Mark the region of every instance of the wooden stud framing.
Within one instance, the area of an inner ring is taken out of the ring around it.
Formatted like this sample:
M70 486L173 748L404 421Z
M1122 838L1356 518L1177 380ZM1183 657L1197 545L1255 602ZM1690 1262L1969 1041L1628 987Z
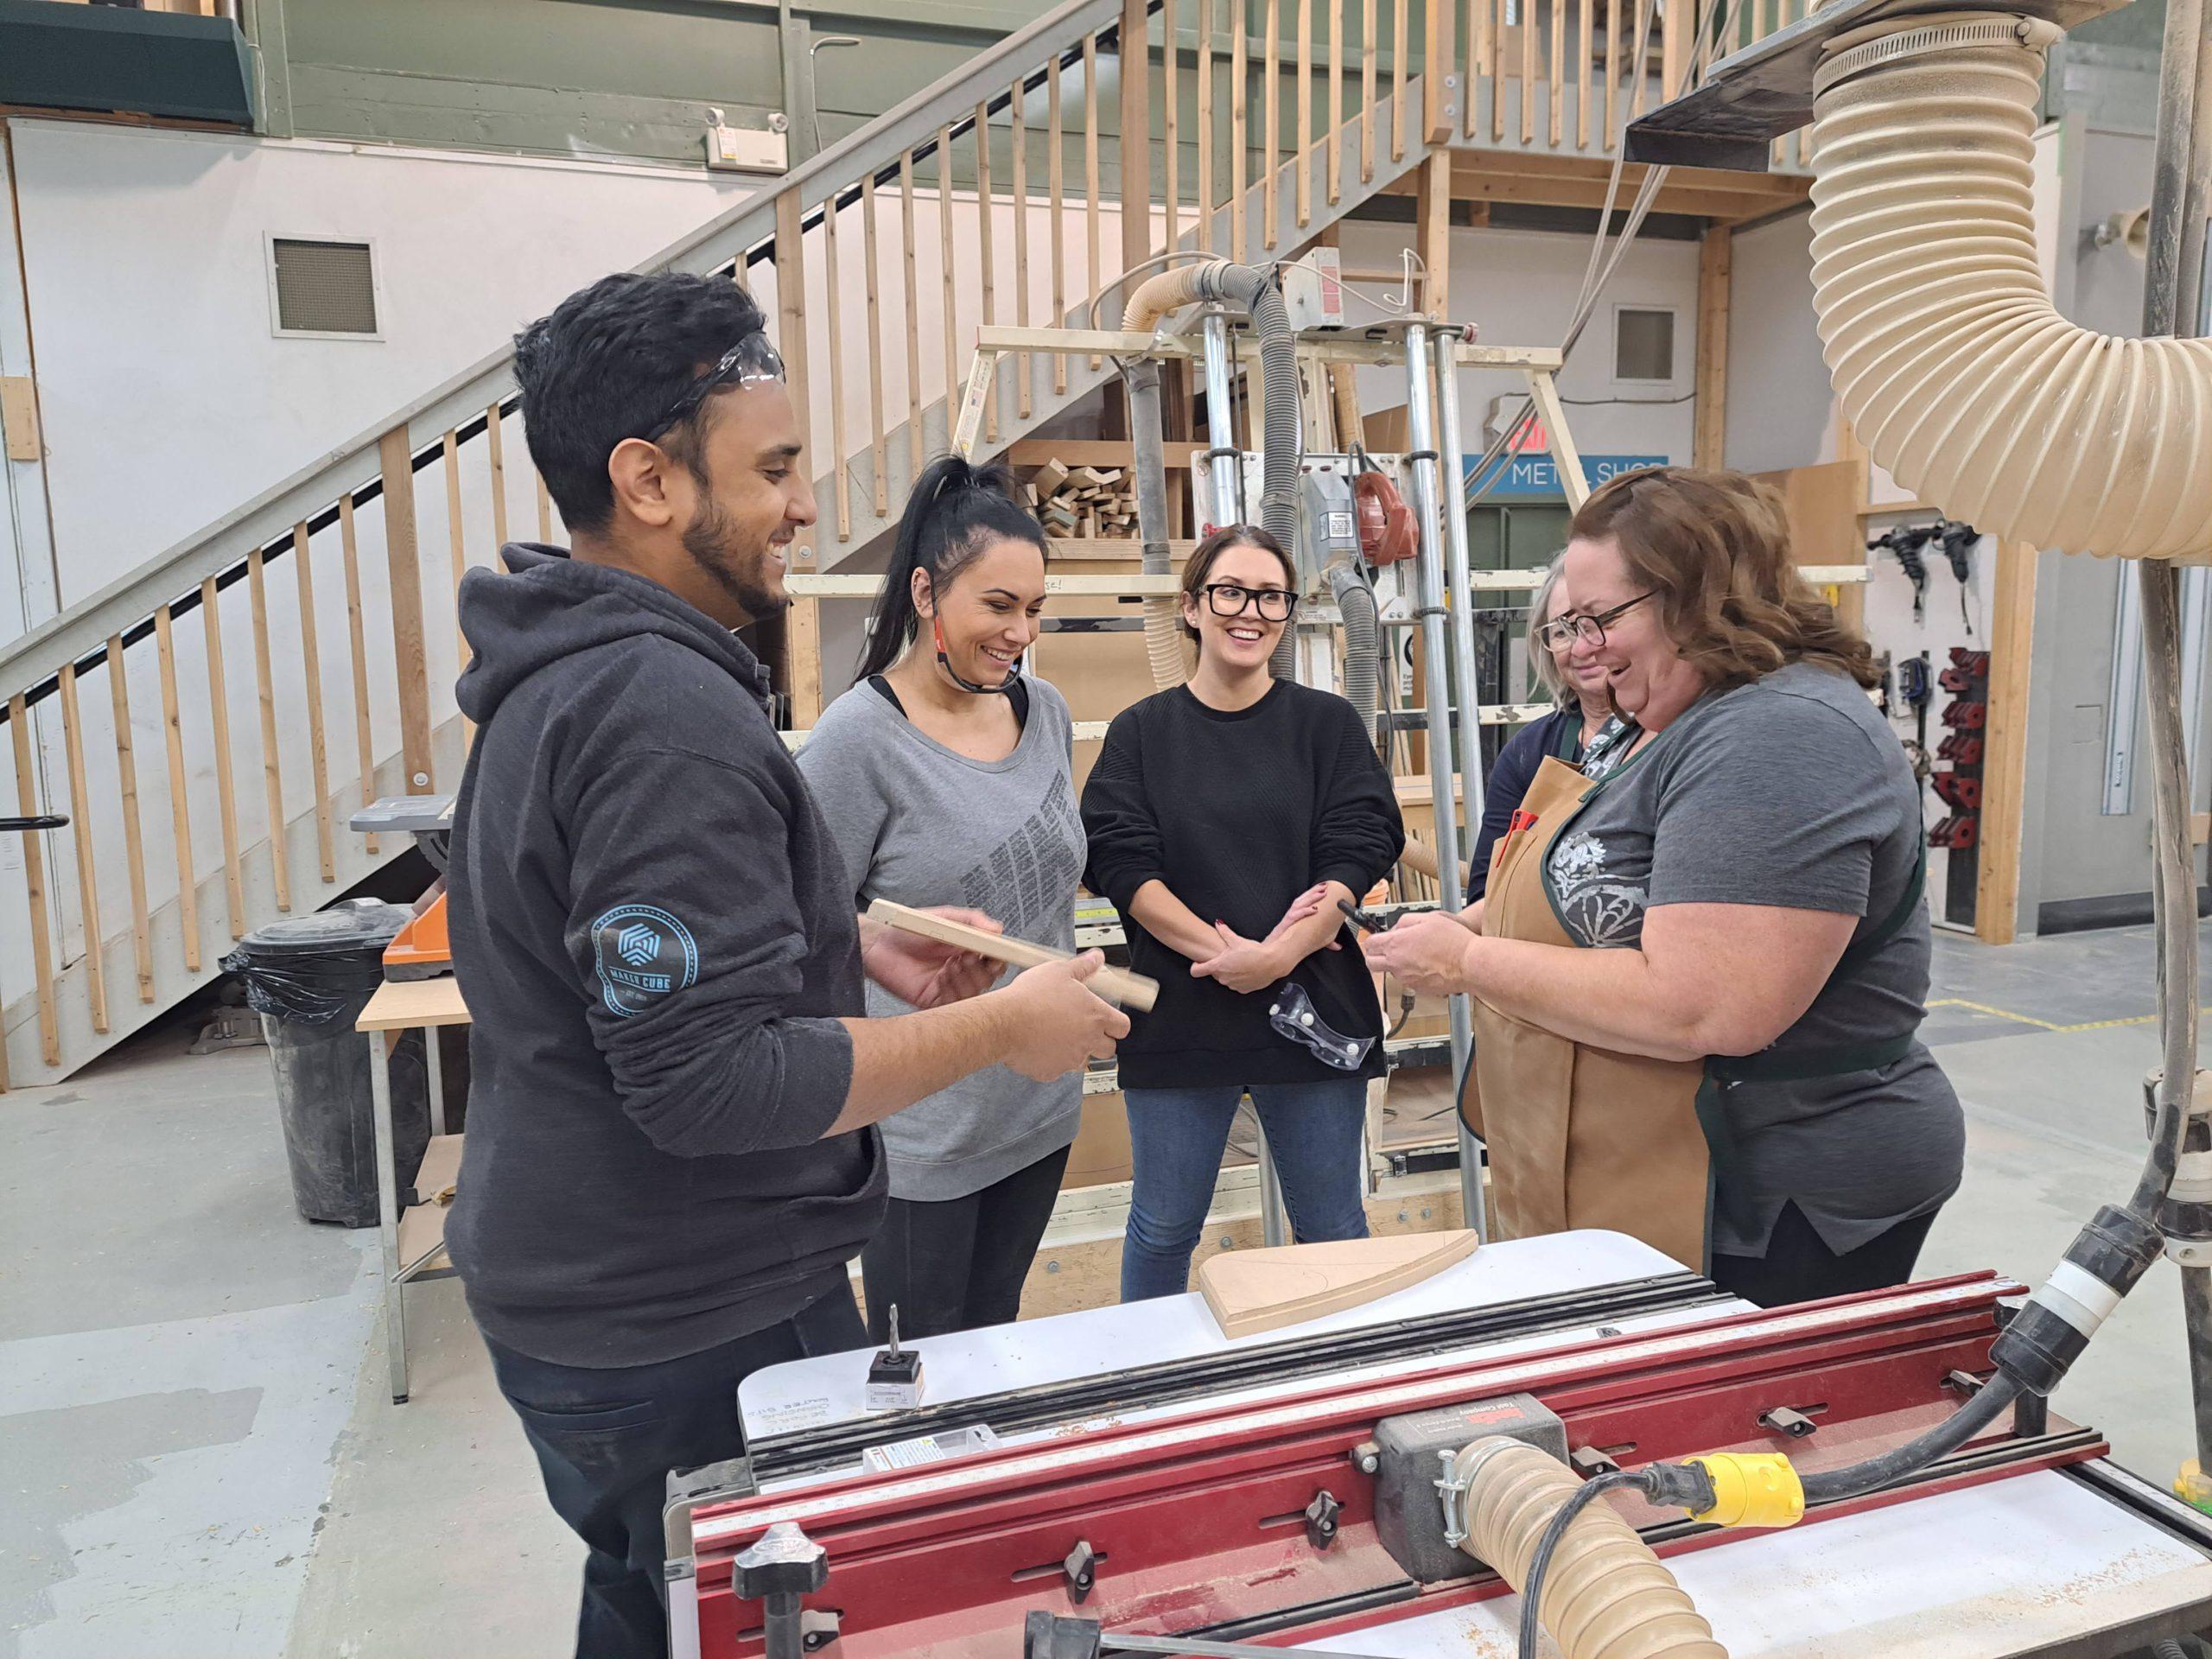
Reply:
M507 512L504 463L503 417L499 403L495 402L486 409L487 460L495 558L508 542ZM350 525L352 507L350 498L341 499L341 514Z
M810 597L795 597L785 615L785 639L792 719L798 728L810 729L818 722L823 705L819 623L820 600Z
M1014 278L1017 322L1023 327L1032 326L1033 309L1028 256L1030 208L1027 187L1027 134L1024 105L1026 87L1018 79L1013 88L1011 105L1012 164L1012 196L1016 208L1014 218ZM1033 415L1032 357L1027 353L1017 355L1015 368L1018 415L1025 423Z
M235 790L235 779L220 629L219 596L213 576L203 581L200 590L220 821L224 849L229 930L233 941L245 937L245 912Z
M1296 107L1297 130L1293 150L1295 168L1294 194L1296 225L1302 229L1310 225L1313 209L1311 156L1314 140L1312 124L1313 53L1313 0L1299 0Z
M911 474L918 478L924 463L923 406L921 387L920 324L914 202L915 171L911 150L900 155L899 167L901 202L902 276L908 393Z
M1248 133L1249 86L1248 33L1240 2L1231 15L1230 113L1231 129L1230 190L1231 258L1239 264L1247 260L1245 184L1249 163Z
M2030 674L2037 590L2037 550L2026 543L1999 543L1992 600L1991 656L1983 784L1980 851L1976 871L1975 932L1985 944L2012 944L2016 931L2027 761Z
M308 526L303 521L295 526L293 546L300 617L301 638L309 738L310 765L321 875L325 884L335 882L334 828L327 769L327 748L323 693ZM448 509L453 528L457 586L461 554L460 522L456 481Z
M1344 8L1349 0L1331 0L1327 11L1329 28L1329 60L1325 133L1325 200L1332 207L1340 204L1342 194L1344 57Z
M1402 161L1406 155L1408 118L1406 98L1409 65L1408 0L1394 0L1392 89L1393 95L1392 160Z
M1265 155L1258 175L1262 184L1262 247L1272 251L1280 239L1279 197L1281 156L1281 0L1265 0L1264 15L1265 33L1262 85L1263 90L1262 132Z
M1000 321L995 268L995 198L992 188L988 105L980 102L976 105L974 119L982 292L978 317L987 326ZM986 437L993 444L999 440L999 371L995 364L991 373L986 416ZM833 401L838 394L837 383L833 380ZM836 310L833 304L830 314L834 330ZM833 267L831 292L836 292Z
M339 502L342 563L346 594L349 640L355 712L355 736L361 804L365 808L376 799L375 763L363 607L353 500L349 494L341 496ZM378 838L372 833L365 837L366 850L373 856L378 850ZM500 475L495 449L493 453L494 501ZM501 515L495 511L495 523Z
M1196 114L1198 129L1197 183L1198 220L1198 248L1211 251L1217 245L1213 188L1216 139L1215 112L1215 74L1213 45L1215 24L1214 0L1198 0L1198 16L1197 67L1198 81Z
M875 181L872 174L861 181L861 210L864 222L863 246L870 394L871 456L874 510L879 519L887 516L887 447L882 373L883 341L879 296L880 283L876 222Z
M1701 468L1719 468L1724 465L1728 334L1732 254L1731 229L1717 225L1705 231L1700 244L1695 366L1694 464Z
M177 685L173 620L170 607L164 604L155 612L158 664L172 817L173 841L178 880L179 924L187 970L197 976L201 966L196 885L186 766L181 728L181 699Z
M249 550L247 560L251 629L254 647L258 721L263 749L265 809L273 882L277 910L287 912L291 909L289 860L278 740L276 721L273 675L263 559L258 547Z
M1375 160L1375 109L1377 95L1376 0L1363 0L1363 29L1361 40L1361 129L1360 138L1361 178L1363 183L1373 181Z
M379 441L385 548L389 572L394 661L397 682L403 760L406 793L427 792L435 788L413 471L407 430L403 425L385 434Z
M1065 213L1065 156L1063 104L1063 78L1060 55L1056 49L1048 66L1048 214L1051 245L1051 325L1064 326L1066 321ZM1055 354L1052 362L1054 394L1064 394L1068 387L1065 357Z
M22 836L38 1020L43 1059L49 1069L60 1065L60 1047L54 992L54 952L46 887L43 834L33 831ZM16 694L9 700L9 722L12 739L19 814L29 817L39 814L29 714L25 696Z
M72 824L83 938L83 954L92 1027L96 1033L105 1033L110 1029L105 968L105 950L93 855L93 837L74 664L65 662L59 670L58 683L72 809Z
M118 760L118 773L125 840L126 871L131 904L134 960L139 1001L149 1004L155 1001L149 899L133 735L122 641L119 635L109 637L106 655Z
M1448 315L1450 270L1450 210L1452 194L1451 151L1439 147L1420 163L1416 213L1421 255L1424 270L1419 304L1421 312L1440 321Z

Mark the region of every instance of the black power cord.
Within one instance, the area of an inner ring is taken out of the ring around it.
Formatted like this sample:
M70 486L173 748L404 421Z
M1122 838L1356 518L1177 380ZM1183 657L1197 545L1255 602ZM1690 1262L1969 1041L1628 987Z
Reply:
M1541 1583L1558 1545L1576 1517L1596 1498L1609 1491L1645 1487L1643 1473L1617 1471L1585 1482L1555 1512L1536 1546L1522 1590L1517 1643L1518 1659L1537 1659L1541 1630L1538 1610Z

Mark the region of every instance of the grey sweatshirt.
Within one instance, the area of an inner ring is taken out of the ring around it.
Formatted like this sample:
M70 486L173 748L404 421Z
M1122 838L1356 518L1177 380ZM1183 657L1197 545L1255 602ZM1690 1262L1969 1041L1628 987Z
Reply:
M880 693L863 682L825 710L799 758L799 767L849 868L858 906L880 898L911 906L963 906L989 913L1012 935L1068 950L1073 948L1073 900L1085 859L1085 842L1071 777L1071 724L1066 702L1051 684L1031 678L1028 721L1014 753L996 763L970 760L924 735ZM975 1192L1073 1142L1082 1108L1080 1072L1041 1085L1004 1066L991 1066L882 1121L893 1198L940 1202ZM907 1013L908 1006L870 981L866 1006L870 1016Z

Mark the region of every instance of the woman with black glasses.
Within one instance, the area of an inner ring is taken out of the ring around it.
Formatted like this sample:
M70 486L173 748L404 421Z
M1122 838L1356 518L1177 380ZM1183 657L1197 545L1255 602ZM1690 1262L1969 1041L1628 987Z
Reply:
M1342 899L1356 900L1389 870L1404 840L1391 783L1355 710L1340 696L1273 678L1268 661L1295 608L1296 570L1286 551L1262 530L1236 525L1201 541L1187 563L1179 603L1184 629L1198 646L1189 684L1143 699L1115 719L1082 797L1092 888L1115 904L1127 930L1133 967L1160 982L1160 1000L1118 1048L1133 1148L1134 1180L1121 1277L1124 1301L1184 1292L1238 1100L1249 1091L1258 1112L1300 1243L1360 1237L1367 1234L1359 1151L1367 1079L1382 1073L1380 1006L1357 951L1338 950Z

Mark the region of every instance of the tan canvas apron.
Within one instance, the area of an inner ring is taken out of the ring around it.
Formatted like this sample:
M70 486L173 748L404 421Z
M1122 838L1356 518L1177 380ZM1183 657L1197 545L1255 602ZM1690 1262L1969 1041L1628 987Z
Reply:
M1503 1014L1473 998L1475 1063L1460 1107L1470 1130L1486 1141L1500 1236L1511 1239L1587 1227L1626 1232L1700 1272L1709 1264L1711 1208L1717 1189L1725 1200L1735 1184L1713 1178L1734 1161L1723 1091L1740 1083L1829 1077L1891 1065L1911 1049L1912 1032L1878 1040L1697 1061L1668 1061L1580 1044ZM1523 800L1518 826L1494 848L1484 921L1484 935L1578 948L1561 922L1545 876L1553 846L1602 783L1548 755ZM1891 913L1841 955L1827 983L1854 974L1876 949L1907 925L1922 896L1926 866L1923 843L1911 880Z

